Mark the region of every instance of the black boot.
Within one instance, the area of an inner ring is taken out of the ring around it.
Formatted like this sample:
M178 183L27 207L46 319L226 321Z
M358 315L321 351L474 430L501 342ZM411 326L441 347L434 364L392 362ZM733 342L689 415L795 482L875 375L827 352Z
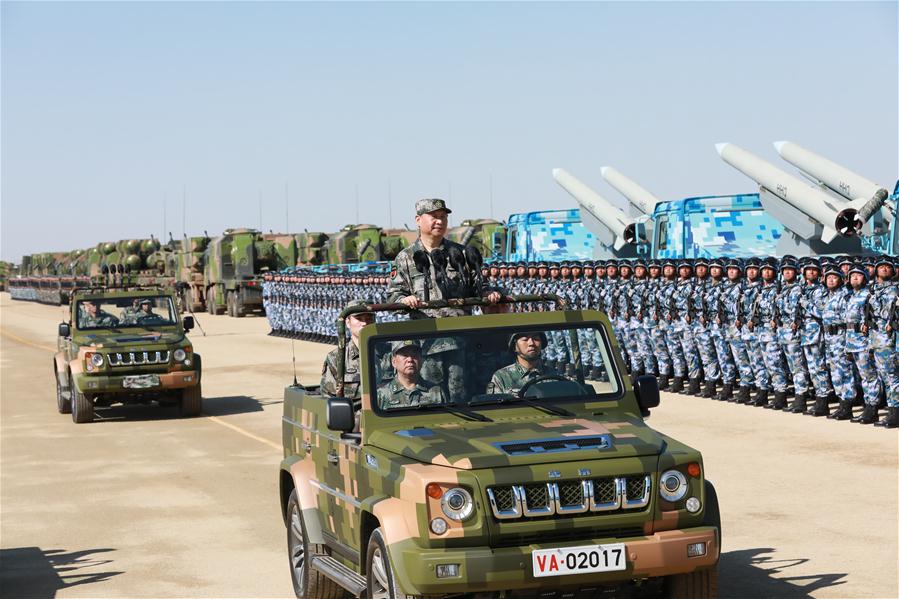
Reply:
M808 392L806 391L796 395L793 401L786 411L793 413L803 413L807 410Z
M835 420L849 420L852 416L852 409L854 400L841 400L837 410L830 414L827 418Z
M716 400L721 401L730 401L733 396L733 383L724 383L722 389L718 395L717 394Z
M766 389L759 389L754 398L753 399L752 405L756 407L760 407L767 406L768 402L768 397L769 391Z
M659 390L666 390L670 387L669 382L670 384L669 378L670 378L668 374L662 374L659 378Z
M767 409L782 410L786 408L787 404L787 395L785 391L774 391L774 399L773 403L765 406L763 406Z
M684 390L683 379L682 377L675 376L672 384L670 390L671 392L678 393L682 392Z
M589 380L596 380L598 381L601 374L599 368L594 366L590 370L588 376Z
M717 380L707 380L703 391L701 397L706 398L714 398L716 394Z
M700 379L696 378L690 378L689 381L689 387L687 391L687 395L699 396L701 389L700 383Z
M574 365L569 363L565 365L565 375L570 378L573 378L575 375L575 370Z
M750 403L751 399L750 394L752 389L748 386L741 386L735 400L736 403L742 404L746 404Z
M820 417L829 415L829 406L828 399L827 395L826 397L816 397L815 403L813 407L805 414L815 417Z
M893 406L888 408L887 415L880 421L875 423L876 426L887 428L895 428L899 427L899 407Z
M877 421L877 413L878 409L876 405L870 404L865 404L862 413L858 416L850 420L853 422L864 424L871 424Z

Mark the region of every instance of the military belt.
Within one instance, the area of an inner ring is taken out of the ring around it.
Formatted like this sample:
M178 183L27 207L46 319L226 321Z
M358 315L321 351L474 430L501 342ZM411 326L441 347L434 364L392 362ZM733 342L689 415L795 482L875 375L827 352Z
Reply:
M826 333L832 335L838 334L846 328L846 325L842 324L836 324L834 325L825 325L824 328Z

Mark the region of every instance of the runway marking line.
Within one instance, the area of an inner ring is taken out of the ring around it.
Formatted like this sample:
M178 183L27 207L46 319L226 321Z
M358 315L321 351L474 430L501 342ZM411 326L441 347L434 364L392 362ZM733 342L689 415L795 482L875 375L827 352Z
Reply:
M280 445L253 433L243 428L225 421L216 416L207 415L203 414L207 420L211 421L221 426L232 430L242 435L280 451L283 449ZM0 335L22 344L55 353L57 349L52 347L31 341L2 329L0 329Z

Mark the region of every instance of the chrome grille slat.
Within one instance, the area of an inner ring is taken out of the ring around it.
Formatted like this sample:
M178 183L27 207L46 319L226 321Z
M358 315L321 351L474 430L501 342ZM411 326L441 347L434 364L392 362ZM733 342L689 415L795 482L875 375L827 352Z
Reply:
M151 352L140 350L128 352L117 352L109 353L106 357L110 366L116 367L123 366L164 364L169 362L169 350Z
M543 517L558 515L563 516L587 513L605 513L646 508L651 503L652 479L651 474L636 474L623 477L573 480L548 483L531 483L512 485L498 485L487 489L488 501L495 517L500 520Z

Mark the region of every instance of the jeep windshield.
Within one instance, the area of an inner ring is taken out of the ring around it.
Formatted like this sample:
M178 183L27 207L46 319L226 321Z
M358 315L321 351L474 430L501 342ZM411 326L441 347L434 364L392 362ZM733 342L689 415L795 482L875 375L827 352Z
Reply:
M372 338L369 343L370 385L375 410L381 412L404 410L455 410L506 404L527 405L548 413L565 414L564 409L552 405L564 400L605 399L616 398L621 388L605 329L598 323L570 325L507 327Z
M171 326L177 324L177 315L170 297L166 296L118 296L120 297L86 299L78 301L75 308L77 317L77 329L82 330L135 328L151 328L159 326Z

